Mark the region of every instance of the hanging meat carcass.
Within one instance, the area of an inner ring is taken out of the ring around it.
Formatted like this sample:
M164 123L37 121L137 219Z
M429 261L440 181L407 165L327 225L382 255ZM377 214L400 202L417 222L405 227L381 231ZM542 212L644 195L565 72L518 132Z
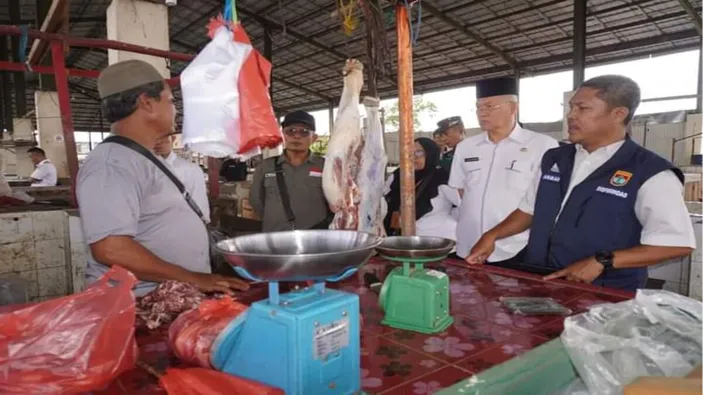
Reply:
M361 90L363 86L363 66L358 60L347 60L344 69L344 84L337 115L328 145L325 165L322 180L324 194L335 215L329 229L357 229L359 224L359 216L358 207L361 196L361 192L356 182L359 170L364 143L361 127L360 115L358 106Z
M329 229L357 230L382 235L385 204L382 194L386 162L382 130L379 113L379 99L365 97L364 102L367 117L366 126L362 131L359 107L360 92L363 86L363 66L358 60L347 60L344 70L344 84L338 112L330 138L323 175L323 189L327 200L335 216Z
M383 131L380 118L379 109L380 99L365 96L363 102L367 117L365 121L363 150L362 150L360 170L357 176L356 183L361 190L361 201L359 207L359 226L356 230L381 235L385 235L383 224L387 209L386 201L383 197L383 190L387 160L384 146Z

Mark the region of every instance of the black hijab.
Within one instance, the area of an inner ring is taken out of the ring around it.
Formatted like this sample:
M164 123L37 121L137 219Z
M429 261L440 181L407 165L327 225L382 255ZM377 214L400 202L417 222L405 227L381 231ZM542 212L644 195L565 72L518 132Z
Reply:
M416 139L415 142L421 145L425 153L425 168L415 171L415 178L416 186L415 190L416 206L416 219L420 218L432 210L431 200L438 195L438 189L440 185L447 184L449 176L447 171L439 167L440 155L441 152L439 147L432 139L422 137ZM392 213L399 210L400 206L400 168L393 173L394 178L390 188L390 191L386 197L388 205L388 213L384 221L387 231L389 230Z

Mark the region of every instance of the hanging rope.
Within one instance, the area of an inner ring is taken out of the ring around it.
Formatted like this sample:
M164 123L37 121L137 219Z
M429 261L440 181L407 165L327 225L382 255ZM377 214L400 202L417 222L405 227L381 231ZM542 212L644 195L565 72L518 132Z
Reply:
M365 21L366 33L370 38L370 49L368 47L369 67L374 67L377 77L381 77L392 74L392 62L394 58L391 52L387 37L386 26L394 24L388 22L387 15L384 11L379 0L358 0L363 12ZM394 16L393 12L390 16Z
M342 27L345 35L350 36L355 31L358 26L358 21L354 14L355 14L355 5L357 0L351 0L345 5L342 0L338 0L338 12L342 20Z
M410 4L407 0L403 0L404 3L407 10L408 18L408 22L410 26L411 42L413 46L415 46L419 37L421 23L422 21L422 1L411 1ZM412 13L412 6L417 2L418 15L417 20L417 24L413 30Z
M28 42L28 25L21 25L20 28L21 35L20 36L17 56L18 56L19 63L24 64L26 60L26 53Z
M225 6L224 10L223 17L225 21L230 21L233 25L237 23L238 21L236 6L236 0L226 0L225 2Z

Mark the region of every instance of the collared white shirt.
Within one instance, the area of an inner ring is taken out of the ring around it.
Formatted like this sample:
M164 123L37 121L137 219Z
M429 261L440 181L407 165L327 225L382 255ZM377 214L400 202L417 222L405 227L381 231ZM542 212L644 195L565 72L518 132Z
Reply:
M34 172L29 176L33 179L38 180L30 185L33 187L52 186L57 186L57 171L54 165L47 159L45 159L36 165Z
M459 219L457 227L457 255L464 258L483 234L501 222L517 208L540 165L542 156L547 150L558 146L558 142L549 136L524 129L516 125L509 137L497 143L493 143L486 132L465 139L457 146L452 165L449 182L450 187L465 190L459 210ZM522 233L497 241L494 252L488 259L492 262L497 262L512 258L526 246L529 232Z
M187 191L191 196L202 212L206 222L210 223L210 210L204 174L200 167L195 164L177 156L174 152L172 152L165 158L165 162L170 165L176 175L183 183Z
M696 248L695 236L689 213L686 207L683 197L683 185L672 171L663 171L648 179L639 189L635 202L634 212L643 229L641 234L640 243L644 245ZM574 188L611 158L625 144L623 140L595 150L589 154L584 148L577 144L572 175L567 193L561 206L562 211ZM519 207L521 211L533 215L538 186L542 175L539 168L532 182Z

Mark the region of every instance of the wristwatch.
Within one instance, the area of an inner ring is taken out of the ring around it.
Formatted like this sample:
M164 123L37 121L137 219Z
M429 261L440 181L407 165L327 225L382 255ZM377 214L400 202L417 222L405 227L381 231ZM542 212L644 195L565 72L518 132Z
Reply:
M604 271L605 271L613 268L613 260L614 256L612 252L608 251L600 251L595 254L595 260L604 266Z

